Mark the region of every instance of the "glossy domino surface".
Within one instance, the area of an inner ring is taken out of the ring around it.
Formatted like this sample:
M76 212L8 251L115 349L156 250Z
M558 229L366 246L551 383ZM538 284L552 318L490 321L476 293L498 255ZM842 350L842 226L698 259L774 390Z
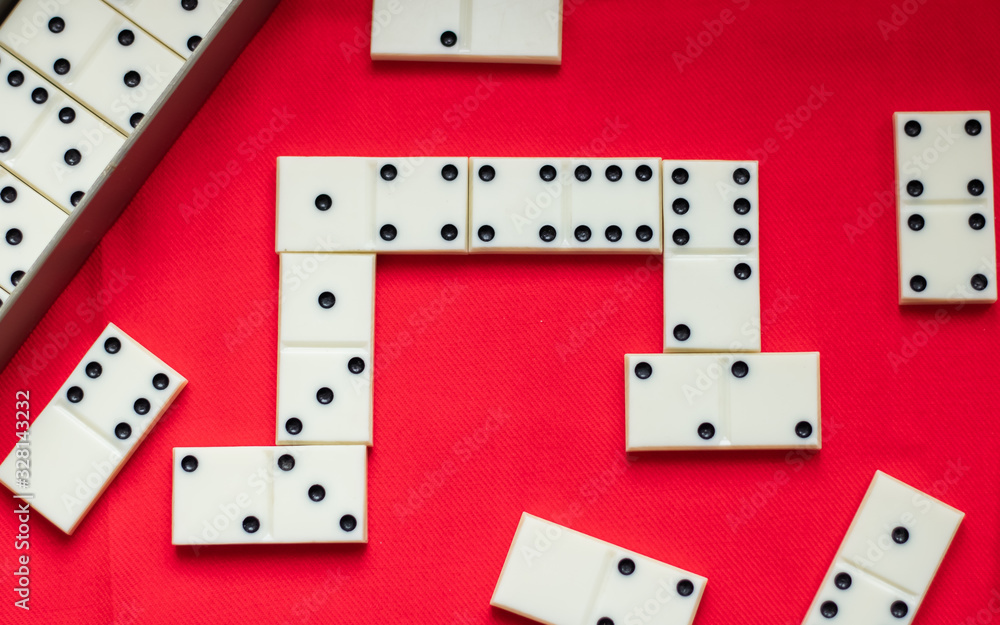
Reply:
M70 535L128 459L156 424L188 381L113 325L109 324L56 395L29 427L26 446L16 445L0 466L0 481L16 493L29 493L32 507ZM23 448L28 450L28 457L24 458Z
M278 361L277 444L320 444L341 443L372 444L372 372L375 260L374 254L337 254L285 253L280 255L279 340Z
M693 620L707 582L705 578L533 516L523 513L491 600L492 605L548 625L579 625L639 622L661 625L689 625Z
M759 189L757 162L752 161L663 161L664 283L664 352L760 352Z
M626 414L626 447L628 451L661 450L767 448L772 449L806 448L818 450L821 446L819 353L763 353L758 354L630 354L625 356Z
M559 64L561 59L562 0L410 0L402 2L395 0L375 0L373 4L373 34L371 42L371 57L376 60L466 61Z
M818 625L828 623L849 623L863 625L894 623L905 625L912 622L964 516L961 512L879 471L875 476L863 501L804 621L804 625Z
M367 454L365 446L175 448L173 454L172 543L176 545L367 542Z
M53 82L82 102L121 132L128 134L138 125L169 85L182 66L184 60L129 20L100 0L60 0L57 4L46 0L20 0L0 29L0 42Z
M990 113L981 111L948 113L895 113L894 118L896 165L900 304L959 302L991 303L997 300L994 197Z

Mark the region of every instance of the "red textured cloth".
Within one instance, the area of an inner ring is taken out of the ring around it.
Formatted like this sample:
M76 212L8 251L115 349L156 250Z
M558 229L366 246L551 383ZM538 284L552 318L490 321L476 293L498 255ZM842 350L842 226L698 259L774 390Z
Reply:
M14 444L14 393L28 388L37 414L109 320L117 324L191 380L188 387L71 538L33 516L30 541L31 619L39 623L523 623L488 604L520 514L524 510L709 577L697 625L800 623L877 468L938 496L968 514L916 620L918 624L1000 623L999 385L995 382L1000 307L898 307L891 120L894 110L986 110L1000 100L999 4L926 0L825 3L753 0L694 2L567 0L562 67L370 62L366 45L371 1L285 0L1 377L0 443ZM624 454L623 353L662 349L662 269L656 258L612 256L379 257L375 315L375 445L369 456L370 543L365 547L314 546L229 547L194 551L170 546L172 446L267 445L274 442L278 260L274 252L275 158L280 155L645 156L760 160L761 295L765 351L821 351L824 448L818 455L778 452ZM15 516L0 511L0 622L25 622L28 616L13 608Z

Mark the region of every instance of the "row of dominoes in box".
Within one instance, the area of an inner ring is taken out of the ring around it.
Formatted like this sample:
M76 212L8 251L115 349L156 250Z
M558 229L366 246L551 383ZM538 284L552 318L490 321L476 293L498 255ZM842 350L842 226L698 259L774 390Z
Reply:
M61 0L57 3L44 0L20 0L0 28L0 163L0 227L6 245L0 243L0 289L12 291L87 192L104 172L126 140L171 84L187 59L231 0L208 2L161 2L154 0Z
M520 521L490 604L549 625L610 625L626 623L649 623L659 625L691 625L708 581L703 577L524 513ZM804 625L817 625L828 622L862 624L911 623L964 517L963 513L883 473L877 472L804 620Z
M71 534L188 382L185 378L110 323L50 402L29 426L28 396L19 399L19 441L0 466L0 481L64 532ZM305 447L176 448L174 454L172 543L176 544L367 542L366 453L365 445L317 445Z

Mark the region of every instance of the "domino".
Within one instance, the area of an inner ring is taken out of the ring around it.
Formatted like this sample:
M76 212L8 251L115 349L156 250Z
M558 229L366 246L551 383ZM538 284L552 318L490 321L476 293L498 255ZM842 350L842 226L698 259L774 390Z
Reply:
M470 252L622 252L659 253L662 248L661 230L660 159L561 159L539 158L479 158L470 160Z
M993 303L997 299L994 209L990 115L987 111L946 113L894 113L899 254L899 304L921 304L947 302Z
M626 420L626 447L627 451L713 449L821 449L819 353L763 353L758 354L629 354L625 356Z
M20 0L0 29L0 43L95 112L125 134L132 132L167 88L181 68L184 60L100 0L62 0L57 4L44 0Z
M889 622L906 625L912 622L964 516L961 512L883 473L878 470L802 625L819 625L827 623L851 623L857 625L876 625Z
M373 7L371 54L372 60L461 61L554 64L561 64L562 0L402 0L375 0Z
M468 158L450 158L278 157L276 252L404 252L463 253L467 251L468 175Z
M0 481L65 533L72 534L89 510L156 424L185 385L186 380L114 325L109 324L49 404L44 408L0 466Z
M491 605L549 625L608 625L640 622L655 625L691 625L707 582L705 578L533 516L523 513L491 600Z
M24 277L66 219L65 213L7 171L0 168L0 228L5 240L0 245L0 287L10 293Z
M759 352L761 348L760 333L760 313L758 212L759 208L758 170L757 162L717 161L663 161L664 279L664 352Z
M190 57L204 38L231 4L232 0L179 0L165 2L162 0L106 0L109 4L185 59Z
M5 51L0 50L0 109L5 113L0 118L0 163L66 212L71 212L84 198L85 194L103 173L125 141L125 137Z
M172 540L173 545L259 544L270 543L367 543L366 447L360 446L309 446L305 447L255 447L175 448L173 453Z
M280 257L279 336L276 442L280 445L346 443L370 445L372 441L372 365L375 259L373 254L317 254L283 253Z

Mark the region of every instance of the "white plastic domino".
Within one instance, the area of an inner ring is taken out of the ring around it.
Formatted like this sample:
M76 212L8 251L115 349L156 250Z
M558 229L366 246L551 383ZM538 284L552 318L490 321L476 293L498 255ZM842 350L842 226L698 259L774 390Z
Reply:
M0 50L0 131L0 162L68 213L80 202L88 190L98 178L124 143L125 137L5 51Z
M0 245L0 288L10 292L23 278L66 219L66 214L46 199L4 169L0 169L0 232L4 238Z
M997 295L994 205L990 112L982 111L949 113L898 113L894 114L899 248L899 291L901 304L966 301L984 303L996 302Z
M277 407L277 444L358 443L370 445L372 441L372 368L375 256L371 254L332 254L280 253L279 339Z
M0 29L0 43L86 105L122 132L130 134L169 85L182 66L183 59L100 0L62 0L55 4L47 0L20 0Z
M278 157L276 252L463 252L467 251L468 179L468 158L453 158Z
M173 454L172 537L173 545L197 545L255 543L298 543L367 542L366 448L362 446L310 446L306 447L251 447L175 448Z
M828 623L849 623L855 625L876 625L883 623L906 625L912 622L964 516L961 512L879 471L875 476L838 552L804 621L804 625L822 625Z
M660 159L472 158L470 164L470 251L477 252L627 252L658 253L662 248L660 182Z
M182 57L187 58L191 55L228 7L233 0L175 0L171 1L157 0L105 0L141 27L153 35Z
M0 466L0 481L16 493L23 494L26 501L63 531L70 535L186 384L186 380L115 326L110 323L50 403L39 415Z
M693 620L707 582L705 578L533 516L523 513L491 601L492 605L549 625L623 625L634 622L655 625L689 625Z
M630 354L625 356L626 378L626 448L630 451L655 450L767 448L821 448L819 353L762 353L733 355L713 354Z
M664 269L664 352L759 352L761 348L758 234L758 170L756 162L716 161L663 161Z
M562 0L375 0L373 7L371 55L375 60L487 61L517 63L559 64L561 60Z

